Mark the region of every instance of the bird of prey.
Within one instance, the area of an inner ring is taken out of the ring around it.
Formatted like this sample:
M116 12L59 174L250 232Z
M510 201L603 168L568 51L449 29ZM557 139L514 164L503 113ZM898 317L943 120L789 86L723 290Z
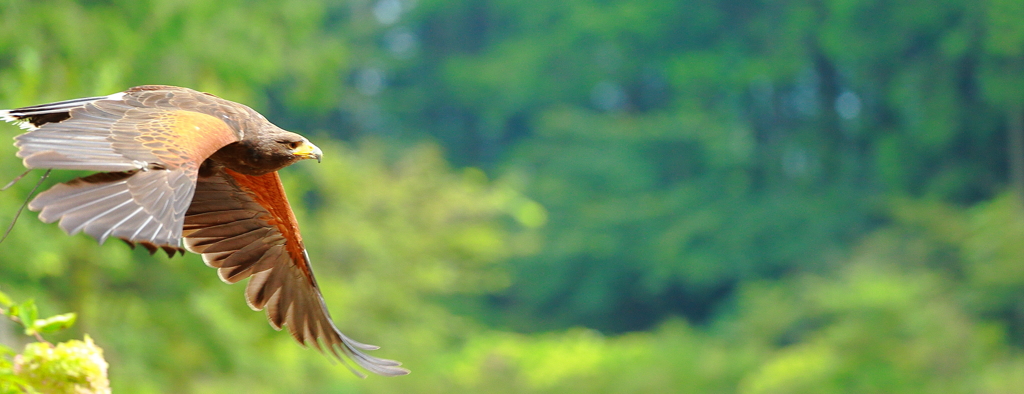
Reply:
M344 336L334 325L310 267L310 261L277 171L302 159L321 159L321 150L300 135L281 129L247 106L183 87L148 85L105 96L90 97L0 111L0 117L30 131L15 137L18 154L26 168L86 170L99 172L56 185L34 198L28 206L46 223L57 221L69 235L84 231L102 243L112 236L133 245L139 244L154 252L160 248L170 255L187 250L200 254L206 264L217 269L221 279L231 284L250 277L244 292L251 309L264 310L271 325L279 331L284 325L300 344L314 347L344 362L343 354L370 372L390 376L408 374L398 362L370 356L362 351L377 349Z

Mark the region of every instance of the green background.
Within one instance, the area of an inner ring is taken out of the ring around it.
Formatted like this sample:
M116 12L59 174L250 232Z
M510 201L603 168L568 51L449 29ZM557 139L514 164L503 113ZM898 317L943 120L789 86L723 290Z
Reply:
M240 286L227 286L195 255L172 259L64 233L26 213L0 248L0 287L17 299L36 298L44 315L75 311L81 320L62 340L89 333L106 352L114 393L1015 393L1024 391L1024 80L1024 1L738 0L380 0L376 1L0 0L0 109L116 92L140 84L180 84L253 106L281 127L306 135L324 150L324 163L301 162L282 173L328 305L345 334L383 347L373 355L404 361L411 376L361 379L268 326L262 314L247 309ZM0 195L0 223L9 223L40 171ZM1 144L0 179L11 179L23 170L11 144ZM0 341L21 349L12 325L0 322ZM77 175L58 171L47 184ZM5 125L0 131L11 138L21 130Z

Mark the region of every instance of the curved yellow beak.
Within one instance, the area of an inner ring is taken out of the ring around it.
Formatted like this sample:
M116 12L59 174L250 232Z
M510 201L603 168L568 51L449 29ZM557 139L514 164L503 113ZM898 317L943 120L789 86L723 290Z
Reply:
M303 159L311 159L315 158L320 164L322 157L322 151L316 146L307 140L304 140L302 144L291 152L293 154Z

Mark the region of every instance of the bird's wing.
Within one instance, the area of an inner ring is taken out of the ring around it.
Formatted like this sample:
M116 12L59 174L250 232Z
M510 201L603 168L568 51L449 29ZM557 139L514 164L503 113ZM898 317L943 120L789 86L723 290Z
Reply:
M181 168L197 169L202 162L214 152L229 143L240 140L238 118L248 116L246 107L189 89L166 87L143 86L107 96L80 99L0 111L0 118L20 123L30 131L15 138L19 157L23 158L26 167L100 171L109 172L160 169L174 170Z
M194 190L195 170L190 173L180 170L151 170L108 173L100 173L55 185L32 200L28 208L40 212L39 217L44 222L60 221L60 227L70 235L82 231L103 242L110 237L121 238L130 244L141 243L152 253L162 247L170 256L176 251L184 252L178 247L181 236L183 217Z
M293 337L302 345L311 345L322 352L328 352L344 362L343 354L365 369L377 374L391 376L408 374L408 370L399 367L400 363L367 355L361 350L374 350L378 347L357 342L343 335L333 323L311 269L293 213L290 208L277 172L256 176L243 175L221 167L211 168L204 167L198 179L196 191L184 221L184 245L191 251L201 254L207 265L217 268L222 280L232 284L250 276L245 292L248 305L255 310L264 310L271 325L276 329L286 326Z
M176 248L179 242L184 214L192 195L199 165L218 149L239 139L239 133L224 119L193 109L216 98L187 89L134 88L123 93L0 111L0 118L21 123L31 131L16 137L16 144L26 167L102 171L109 174L98 174L58 185L40 194L28 207L39 212L44 223L60 220L63 229L69 233L84 231L102 242L111 236L142 243L153 250L155 246Z

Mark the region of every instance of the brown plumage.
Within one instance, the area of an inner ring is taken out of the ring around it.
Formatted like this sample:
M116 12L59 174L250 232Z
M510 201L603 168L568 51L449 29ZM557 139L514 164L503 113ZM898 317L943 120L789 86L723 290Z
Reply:
M298 227L276 171L301 159L321 159L321 151L302 136L278 128L250 107L186 88L153 85L136 87L120 93L0 111L0 117L31 130L14 138L25 167L101 171L96 174L59 184L38 195L29 205L45 223L60 221L60 227L71 235L82 231L102 242L113 236L133 245L140 244L153 252L161 248L170 255L187 250L200 254L207 265L216 268L221 279L231 284L250 277L245 292L248 304L255 310L264 310L272 326L279 330L285 326L297 341L343 360L343 354L370 372L391 376L409 373L397 362L369 356L361 351L377 348L348 339L334 325L312 272Z

